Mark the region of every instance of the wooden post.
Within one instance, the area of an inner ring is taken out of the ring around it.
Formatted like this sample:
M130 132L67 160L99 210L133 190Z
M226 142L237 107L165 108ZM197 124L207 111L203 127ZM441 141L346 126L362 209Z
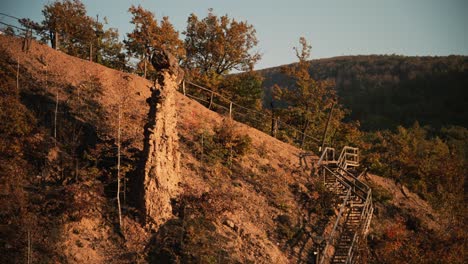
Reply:
M30 32L29 34L30 30L29 27L28 27L25 32L24 35L22 50L22 51L26 52L29 51L30 39Z
M276 138L278 129L278 123L279 117L276 117L272 116L272 120L271 135L272 136Z
M20 66L19 62L19 58L18 56L17 64L17 68L16 79L16 83L18 95L19 95L19 70Z
M209 107L207 108L211 109L213 102L214 92L212 91L211 93Z
M311 121L307 120L306 124L303 130L302 131L301 145L300 145L302 149L305 143L306 135L306 133L307 129L310 123L310 122Z
M186 96L186 89L185 84L185 80L183 80L182 83L182 87L184 96Z
M233 104L231 100L229 110L229 117L232 118L232 106Z
M89 56L89 61L92 62L92 47L93 47L92 43L90 43Z
M26 51L29 52L32 41L32 29L30 28L28 28L28 33L27 42Z
M54 41L55 44L54 45L56 50L59 50L59 33L57 32L55 32L55 36Z

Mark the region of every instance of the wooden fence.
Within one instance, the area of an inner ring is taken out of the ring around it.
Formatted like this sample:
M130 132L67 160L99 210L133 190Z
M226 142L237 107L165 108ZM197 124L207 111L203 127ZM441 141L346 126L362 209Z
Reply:
M295 144L299 146L303 138L311 141L315 143L320 143L320 140L315 137L304 133L298 129L282 121L270 111L266 110L261 111L243 106L233 101L229 98L221 94L210 89L188 81L183 81L180 90L186 96L199 102L209 109L218 113L228 116L228 117L253 127L261 131L269 134L276 138L285 142Z

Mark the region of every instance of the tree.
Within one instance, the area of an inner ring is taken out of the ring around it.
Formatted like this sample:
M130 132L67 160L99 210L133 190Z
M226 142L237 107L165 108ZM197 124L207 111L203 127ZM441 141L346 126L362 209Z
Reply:
M252 71L247 72L233 75L226 76L222 81L219 87L221 88L222 92L226 94L233 101L245 107L253 109L261 110L262 106L261 104L263 93L263 89L262 85L263 79L259 73Z
M283 68L284 73L290 78L294 80L294 87L283 87L275 86L274 91L275 97L288 107L282 110L282 119L300 128L303 135L309 133L317 137L319 137L323 131L328 114L327 110L331 111L332 106L335 105L332 116L331 122L331 126L336 128L344 115L344 112L337 103L337 97L334 89L334 82L331 80L324 80L318 81L312 78L309 72L309 64L308 60L311 53L311 47L307 42L305 38L301 37L299 41L302 46L299 48L295 47L296 57L300 60L295 66ZM300 141L302 147L305 143L304 135Z
M183 42L179 39L179 35L170 22L168 17L163 17L159 25L153 13L140 6L136 7L132 5L128 10L132 15L131 23L135 25L135 27L133 31L127 34L128 40L125 41L126 47L130 54L139 58L140 58L140 63L143 64L143 74L146 78L148 67L152 67L148 63L151 55L155 49L164 49L168 51L180 60L184 57L185 53L183 46Z
M122 52L123 44L118 40L119 34L116 28L103 29L108 20L104 17L104 24L99 22L99 17L93 18L87 16L85 5L78 0L65 0L63 1L56 1L45 6L43 10L44 19L40 25L28 19L23 19L19 22L28 28L35 30L39 35L43 35L43 41L50 41L52 47L56 49L60 49L68 54L99 63L112 68L123 70L127 70L125 53Z
M56 1L50 4L44 6L42 12L44 16L43 25L48 32L48 38L50 41L53 48L63 50L70 55L77 56L84 58L89 58L90 52L89 47L96 37L95 33L95 29L97 26L97 22L90 17L86 15L86 9L83 3L79 0L65 0L61 1Z
M127 71L129 70L127 66L127 58L123 50L123 43L119 42L118 38L119 36L117 28L110 28L104 31L101 38L98 41L96 56L97 56L96 61L97 62L111 68L116 69Z
M208 82L228 73L233 70L245 71L253 69L254 64L262 57L258 52L251 51L257 44L256 32L253 26L243 21L239 22L234 19L231 19L226 15L219 17L213 14L211 8L207 16L201 20L193 13L189 16L187 28L183 34L186 36L185 41L185 48L188 56L184 62L184 66L192 71L192 75L196 78L205 78Z

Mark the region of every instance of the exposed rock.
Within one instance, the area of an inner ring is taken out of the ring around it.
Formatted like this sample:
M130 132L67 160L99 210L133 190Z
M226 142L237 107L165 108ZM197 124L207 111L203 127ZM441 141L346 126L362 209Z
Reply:
M155 87L151 87L151 96L147 100L150 107L148 118L148 122L145 127L145 139L144 152L146 159L144 168L143 183L143 206L146 222L150 228L156 229L162 224L172 217L172 210L170 199L178 195L179 191L178 187L180 180L180 166L179 162L180 158L177 129L176 130L177 119L175 101L175 95L179 82L177 72L178 66L173 64L175 61L159 56L153 56L152 62L161 57L163 61L158 66L158 77Z
M183 71L179 66L177 62L177 60L171 53L164 49L159 49L161 50L155 50L151 58L151 62L154 67L158 72L165 71L169 72L169 74L176 76L176 82L179 84L182 80L184 76L184 72Z
M231 228L232 229L236 228L235 227L235 225L233 221L229 219L226 219L223 224Z

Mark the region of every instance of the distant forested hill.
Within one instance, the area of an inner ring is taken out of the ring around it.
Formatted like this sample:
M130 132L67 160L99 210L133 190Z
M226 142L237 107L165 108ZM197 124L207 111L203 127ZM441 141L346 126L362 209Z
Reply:
M367 130L390 129L394 128L398 125L408 126L418 121L423 125L430 125L434 127L449 125L456 125L468 127L468 56L430 57L410 57L391 55L373 55L371 56L351 56L314 60L310 62L310 72L316 79L335 79L340 101L344 106L352 111L348 119L360 121L363 129ZM276 83L281 86L291 86L292 82L281 71L281 67L290 67L291 64L258 71L265 77L263 85L265 90L265 105L269 106L271 99L271 87Z

